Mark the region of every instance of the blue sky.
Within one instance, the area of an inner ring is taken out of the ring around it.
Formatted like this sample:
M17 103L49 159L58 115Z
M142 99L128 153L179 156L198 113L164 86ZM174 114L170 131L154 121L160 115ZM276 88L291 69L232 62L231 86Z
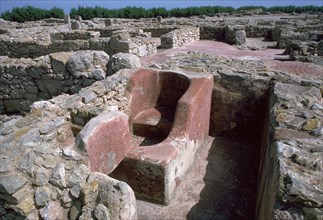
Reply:
M66 0L4 0L0 0L0 13L1 13L7 10L11 10L14 7L20 7L30 5L41 8L49 9L56 6L56 7L63 8L66 13L70 12L70 8L81 6L96 6L96 5L112 9L113 8L122 8L128 6L134 6L147 8L158 7L164 7L167 9L178 7L203 6L217 6L215 5L226 6L239 7L249 5L259 5L268 7L275 6L283 6L290 5L301 6L308 5L323 6L323 0L184 0L180 1L170 0L153 0L155 1L147 0L121 0L117 1L113 0L90 0L86 1Z

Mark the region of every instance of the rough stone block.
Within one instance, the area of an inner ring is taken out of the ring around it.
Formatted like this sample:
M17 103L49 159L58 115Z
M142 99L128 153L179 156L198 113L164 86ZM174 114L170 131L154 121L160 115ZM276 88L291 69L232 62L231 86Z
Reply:
M83 77L87 78L102 79L105 77L105 72L107 64L109 60L109 56L103 51L79 51L72 53L68 60L67 64L67 68L74 78L79 78ZM99 70L103 70L104 71L96 72Z
M51 63L53 71L56 73L62 72L66 72L67 71L66 66L68 60L71 54L70 52L57 52L59 53L54 53L49 55L49 56Z
M98 214L102 213L103 215L107 215L106 210L103 206L107 207L109 211L109 217L112 219L129 219L129 220L137 218L136 207L136 199L133 191L127 183L114 179L101 173L92 173L87 180L90 182L96 180L99 184L99 194L98 199L99 204L96 208L96 213Z
M105 174L108 174L113 171L118 164L123 160L126 154L130 148L130 138L128 122L128 117L124 113L118 112L103 112L98 116L94 118L89 121L78 135L77 138L77 146L85 151L89 158L90 163L91 171L101 172Z
M71 25L71 29L73 30L77 30L81 29L81 23L78 21L73 21Z
M13 99L11 100L5 100L5 104L7 112L13 112L26 111L30 109L30 106L32 102L30 100L20 99Z
M64 219L64 212L62 207L61 207L59 202L54 201L50 201L44 208L40 210L40 214L42 218L42 219L46 220L59 219Z
M65 24L66 24L70 25L71 21L70 16L69 14L65 14L64 19Z
M108 27L112 25L113 21L112 19L106 19L105 22L105 26Z
M0 181L0 192L3 194L12 194L14 193L24 185L28 181L25 178L17 174L12 173L12 174L5 175L1 176Z
M228 44L241 45L245 43L246 41L246 35L245 31L244 26L240 25L234 25L236 26L228 25L227 25L225 29L225 40Z
M136 55L124 53L118 53L114 55L113 55L110 60L108 64L108 75L110 75L116 72L121 69L133 69L140 68L141 66L140 59Z

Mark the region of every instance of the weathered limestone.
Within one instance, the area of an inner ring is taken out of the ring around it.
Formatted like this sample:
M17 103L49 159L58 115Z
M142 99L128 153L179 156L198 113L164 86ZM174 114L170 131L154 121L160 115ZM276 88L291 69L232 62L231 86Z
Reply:
M65 14L64 19L65 24L68 24L70 26L71 25L71 21L70 16L69 14Z
M190 18L166 18L161 22L156 25L143 19L135 21L121 21L116 25L106 27L106 29L123 30L141 28L146 32L150 32L152 37L159 37L174 30L183 28L188 25L191 26L199 27L201 39L208 39L225 41L225 27L230 26L243 25L247 36L251 38L256 37L264 37L270 40L278 40L278 47L284 48L286 44L286 40L291 38L295 39L304 40L309 39L317 42L321 40L322 25L320 25L319 19L312 16L306 21L301 21L292 17L280 15L276 15L269 17L256 16L256 17L247 16L236 19L226 15L227 19L218 19L215 17L208 17L208 19ZM114 51L106 45L109 40L105 38L113 35L102 35L102 37L94 36L93 38L76 41L67 40L57 41L51 44L47 41L50 34L62 32L67 33L73 32L64 24L48 27L49 21L36 22L39 27L30 27L30 24L23 24L19 30L13 25L7 23L3 34L0 35L0 54L15 57L37 57L51 53L65 51L88 50L103 50L110 55L120 52L132 53L142 57L150 54L155 53L156 49L150 38L145 36L140 37L130 36L138 39L134 40L130 40L135 44L130 44L129 51ZM103 34L106 30L101 30L105 25L105 19L102 23L90 21L81 21L77 18L75 25L78 29L82 22L83 24L82 30L86 31L90 29L100 30ZM244 35L243 31L237 31L238 44L243 44ZM282 34L278 33L276 29L282 29ZM54 20L50 21L57 23L59 19ZM235 45L235 39L231 42ZM40 27L42 31L37 31ZM290 29L293 33L288 33ZM234 34L230 34L235 38Z
M323 56L323 40L321 40L318 45L317 51L319 56Z
M131 219L136 218L136 203L133 191L127 184L101 174L91 173L89 167L88 160L74 144L75 136L81 128L71 123L72 113L84 107L88 112L83 112L84 122L88 121L93 117L114 106L125 113L128 105L124 94L127 78L131 73L126 71L122 71L111 76L109 80L103 80L83 90L81 94L69 95L63 95L56 97L50 101L35 102L31 111L24 117L14 115L11 119L1 115L0 140L0 163L0 198L1 218L22 219L26 218L31 219L78 219L87 219L96 213L97 217L109 215L111 219ZM86 104L82 102L82 98L87 91L95 93L97 98L87 102Z
M156 17L158 22L162 22L162 16L158 16Z
M142 27L142 28L144 32L148 32L152 34L150 35L153 37L161 37L161 36L170 32L179 28L178 26L174 25L165 25L167 24L160 26L154 26Z
M176 48L181 46L187 43L196 41L200 39L200 35L199 28L193 27L186 27L184 28L178 29L170 32L166 34L161 36L161 47L164 48Z
M0 96L4 102L0 103L0 112L11 112L24 111L28 110L32 102L43 99L48 99L64 92L77 93L82 87L90 85L96 81L104 79L106 75L107 68L107 64L109 60L109 56L103 51L78 51L76 52L63 52L51 54L34 60L27 59L12 59L4 58L3 62L0 66L0 78L2 85L0 89Z
M322 156L322 147L323 141L321 137L316 139L310 135L312 131L322 126L318 118L322 118L322 113L312 108L311 107L321 99L321 93L318 88L297 86L288 84L277 83L271 91L271 106L270 124L268 132L269 137L273 135L273 138L269 138L263 150L263 154L264 159L261 172L261 176L259 188L258 203L258 211L257 215L259 219L320 219L323 215L322 205L323 195L321 184ZM302 117L302 110L298 107L306 102L308 102L306 113L309 117ZM289 106L288 109L282 109L281 106Z
M129 53L141 57L154 54L157 52L157 46L155 41L151 39L151 37L149 33L144 33L140 28L139 30L135 30L134 32L117 31L113 33L111 38L109 42L109 45L108 54L125 53Z
M79 78L83 77L97 80L101 80L105 78L105 76L106 66L109 60L109 57L105 52L101 51L77 51L70 56L66 66L68 71L69 71L74 78Z
M88 182L98 181L99 189L98 193L99 203L95 210L98 212L105 212L108 208L109 212L104 214L105 215L109 214L109 218L114 219L137 219L136 206L136 199L133 191L126 183L119 181L107 176L100 173L93 173L88 177ZM97 211L101 209L103 211ZM103 209L99 207L103 207Z
M79 15L77 15L76 18L77 21L81 23L79 24L82 24L82 17Z
M108 70L107 74L110 75L111 75L121 69L136 69L141 67L141 63L139 58L136 55L124 53L118 53L114 55L113 55L109 61L108 66Z
M108 174L112 172L123 159L131 147L130 142L130 136L128 122L128 117L123 113L115 111L110 112L104 112L89 121L79 134L77 138L77 144L80 149L84 150L85 153L89 158L90 163L92 172L100 172L108 175Z
M80 31L67 32L51 33L50 35L52 44L53 43L60 43L64 41L67 42L75 40L88 40L92 39L97 38L101 35L100 34L99 32L91 31L80 30Z
M242 45L246 43L246 34L243 26L235 25L237 26L233 26L227 25L225 31L225 39L227 43L232 44L238 45Z
M73 21L71 24L71 29L74 30L80 30L82 27L80 22L78 21Z
M113 19L106 19L105 22L105 26L107 27L112 26L113 22Z

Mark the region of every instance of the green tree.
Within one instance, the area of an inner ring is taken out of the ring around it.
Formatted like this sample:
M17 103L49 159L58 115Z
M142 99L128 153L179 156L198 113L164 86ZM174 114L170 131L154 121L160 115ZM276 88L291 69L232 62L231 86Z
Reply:
M24 6L26 7L14 8L10 11L7 11L1 14L1 18L2 18L9 21L23 22L28 21L34 21L52 17L53 18L64 18L64 14L63 10L58 8L54 8L50 10L41 9L30 6Z

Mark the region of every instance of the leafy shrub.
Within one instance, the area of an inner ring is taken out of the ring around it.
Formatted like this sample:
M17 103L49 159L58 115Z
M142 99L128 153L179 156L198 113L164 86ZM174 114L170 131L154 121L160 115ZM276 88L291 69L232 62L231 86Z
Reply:
M43 19L48 18L64 18L64 11L61 9L55 7L50 10L48 10L37 8L30 6L24 6L26 7L22 7L18 8L19 7L14 8L10 11L7 11L1 14L1 18L2 18L9 21L23 22L28 21L34 21Z

